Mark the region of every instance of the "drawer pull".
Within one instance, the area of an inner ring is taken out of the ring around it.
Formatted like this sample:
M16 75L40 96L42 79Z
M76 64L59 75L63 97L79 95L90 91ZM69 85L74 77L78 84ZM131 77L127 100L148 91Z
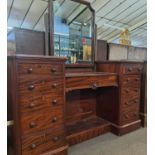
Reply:
M53 117L52 121L53 123L57 122L57 117Z
M138 68L138 71L141 71L141 68Z
M31 122L30 124L30 128L34 128L36 125L36 123L35 122Z
M128 95L129 91L129 90L125 90L125 91Z
M52 101L53 105L56 105L57 104L57 100L56 99Z
M31 149L35 149L36 148L36 144L31 144Z
M128 79L127 77L126 82L129 82L129 78Z
M57 86L57 83L55 83L51 86L54 88L58 87Z
M54 138L53 136L53 141L56 142L59 140L59 137L55 136Z
M129 102L125 102L125 105L130 105L130 103Z
M136 101L135 99L134 103L138 103L137 99Z
M56 71L56 68L52 68L51 71L53 73L57 72Z
M129 117L129 115L125 115L125 118L128 119Z
M91 88L94 90L98 89L97 88L97 84L95 83L93 83Z
M32 90L36 87L33 85L29 85L28 89L31 90Z
M30 67L27 71L28 73L32 73L33 69L31 68Z
M34 103L30 103L29 108L31 108L31 109L35 107L35 104Z
M128 68L128 71L131 72L132 70L132 68Z
M138 92L137 88L135 91L136 92Z
M137 81L139 81L139 78L134 79Z

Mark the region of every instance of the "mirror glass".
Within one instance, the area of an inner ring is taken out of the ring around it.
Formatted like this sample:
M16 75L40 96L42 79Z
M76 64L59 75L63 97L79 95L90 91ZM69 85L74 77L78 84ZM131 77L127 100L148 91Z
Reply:
M56 0L54 1L53 2L54 22L54 52L56 56L63 56L67 57L67 62L65 63L71 64L92 63L92 31L93 19L93 15L91 11L87 5L70 0Z

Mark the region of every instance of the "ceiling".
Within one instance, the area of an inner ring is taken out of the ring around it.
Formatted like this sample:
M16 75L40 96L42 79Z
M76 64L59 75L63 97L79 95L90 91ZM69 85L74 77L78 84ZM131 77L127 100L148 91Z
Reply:
M128 28L131 37L132 45L140 47L147 47L147 0L89 0L96 13L96 19L95 19L97 26L97 35L98 39L108 40L108 42L117 43L119 42L119 35L124 28ZM7 0L7 11L8 31L13 27L17 27L31 29L35 30L44 31L44 14L48 12L47 5L47 0ZM68 0L56 0L60 4L55 8L55 12L58 16L60 13L60 5L62 9L61 13L66 17L69 22L86 7L85 6L71 2ZM88 16L89 12L87 11L83 19L89 19Z

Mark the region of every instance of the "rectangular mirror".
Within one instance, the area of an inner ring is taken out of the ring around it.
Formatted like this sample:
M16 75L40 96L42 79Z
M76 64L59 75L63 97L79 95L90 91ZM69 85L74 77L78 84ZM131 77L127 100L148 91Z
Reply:
M94 49L93 51L94 43L94 12L92 11L89 3L83 3L79 1L67 0L54 0L53 3L54 26L54 32L53 36L54 40L54 55L59 56L63 56L67 57L67 64L81 64L85 63L89 64L93 63L93 57Z

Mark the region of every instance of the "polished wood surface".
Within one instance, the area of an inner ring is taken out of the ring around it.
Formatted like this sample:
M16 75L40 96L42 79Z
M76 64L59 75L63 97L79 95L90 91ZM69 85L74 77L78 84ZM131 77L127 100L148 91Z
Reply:
M15 148L14 149L14 155L29 155L31 154L36 155L46 153L50 151L67 145L66 139L66 135L64 123L65 109L65 93L64 95L65 87L64 83L65 77L65 67L64 63L66 59L62 58L43 56L26 56L18 55L8 57L8 72L10 72L8 79L10 79L9 84L12 88L8 90L9 105L12 105L12 118L14 121L13 132L14 140L13 138ZM67 151L63 150L64 154L67 154ZM60 155L58 151L57 154L55 155Z
M104 103L104 105L99 104L101 105L96 109L100 109L99 110L98 114L103 118L108 120L113 123L113 132L118 134L119 135L129 132L139 127L140 127L140 120L139 116L140 110L140 100L141 80L141 75L143 71L143 62L127 61L105 61L101 62L96 62L96 67L97 71L117 73L120 76L118 77L119 83L119 87L113 90L113 94L112 92L106 95L107 96L102 96L102 94L98 97L99 103L101 102L102 103L104 99L109 101L109 103L109 104ZM114 98L115 99L111 100L110 101L109 99L112 94ZM112 113L111 117L107 112ZM109 109L109 105L110 103L111 107Z

